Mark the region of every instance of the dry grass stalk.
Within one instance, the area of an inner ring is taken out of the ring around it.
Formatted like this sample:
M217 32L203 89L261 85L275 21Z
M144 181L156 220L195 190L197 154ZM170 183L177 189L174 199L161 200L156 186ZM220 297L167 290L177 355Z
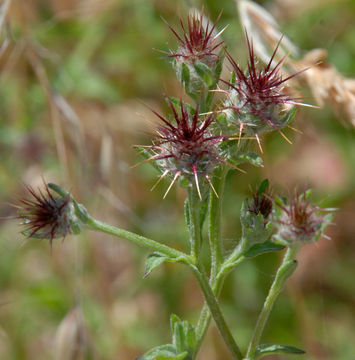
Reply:
M322 108L325 104L329 104L346 126L347 124L346 119L355 128L355 79L346 78L340 74L334 66L326 61L327 53L325 49L314 49L306 54L301 61L292 61L292 64L299 69L309 67L309 69L302 74L318 105Z

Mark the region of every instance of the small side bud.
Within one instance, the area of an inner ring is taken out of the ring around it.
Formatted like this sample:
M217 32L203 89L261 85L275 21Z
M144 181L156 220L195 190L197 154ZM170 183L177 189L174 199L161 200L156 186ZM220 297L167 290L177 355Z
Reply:
M252 193L252 198L245 200L242 206L240 219L241 221L243 237L243 246L246 250L255 244L264 242L270 239L272 229L272 225L269 220L270 215L273 209L273 204L270 190L268 189L269 185L268 180L264 180L260 185L257 191Z
M269 188L269 183L267 179L260 184L258 191L252 193L252 199L248 201L248 211L252 214L256 215L261 214L264 219L264 226L268 221L269 217L272 212L273 208L272 192Z
M324 232L326 228L330 223L332 219L332 214L323 214L328 211L329 213L330 209L323 209L311 203L310 198L311 192L308 191L301 194L296 193L288 202L285 200L277 200L276 205L277 209L275 222L278 228L278 232L274 235L274 239L278 242L288 246L298 243L309 243L316 242L320 237L325 236Z

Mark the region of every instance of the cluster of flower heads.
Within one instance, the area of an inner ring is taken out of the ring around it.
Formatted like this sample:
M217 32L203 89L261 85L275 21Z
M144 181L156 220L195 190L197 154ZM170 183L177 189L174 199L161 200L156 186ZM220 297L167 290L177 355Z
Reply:
M279 44L275 49L269 63L259 69L251 40L247 39L249 55L248 70L244 73L228 52L227 57L233 69L232 81L228 82L218 78L219 74L215 66L223 55L219 52L224 42L220 39L221 32L216 32L216 23L212 25L205 19L203 14L199 15L189 15L186 26L181 19L182 36L168 24L170 29L179 41L178 50L169 52L169 57L173 58L177 74L188 93L195 91L186 85L191 77L199 78L198 84L205 82L205 74L218 77L214 85L220 80L227 85L228 89L222 91L227 95L222 107L215 112L224 115L228 125L223 129L216 124L216 116L210 115L203 120L198 108L194 114L188 113L186 104L180 103L180 109L176 109L170 100L170 106L173 117L173 122L155 112L165 125L158 127L158 134L149 148L153 154L149 160L155 161L162 170L162 175L159 180L169 174L173 179L168 191L176 180L183 176L189 180L190 184L195 183L201 198L199 179L205 179L211 184L214 169L221 163L230 163L231 154L226 154L225 148L221 143L237 139L250 139L250 135L257 140L262 153L259 134L272 130L276 130L284 136L280 129L285 125L281 117L286 104L291 105L297 104L291 97L284 92L285 82L293 76L283 79L279 73L284 59L280 60L276 65L272 66ZM205 91L212 92L219 89L206 84L193 88L197 93ZM190 75L182 76L181 64L185 66ZM201 62L208 67L209 71L200 66Z
M284 58L272 67L279 45L276 47L268 64L260 68L257 63L252 43L247 37L249 60L246 73L242 70L228 52L227 58L233 69L232 81L228 82L219 78L220 71L216 65L223 55L219 51L223 44L219 34L216 30L216 22L213 26L201 15L188 16L187 26L180 20L183 33L181 37L168 23L169 27L179 41L179 47L177 51L169 53L169 57L174 59L177 73L183 71L178 66L187 65L194 77L201 77L200 81L205 81L206 70L197 67L198 62L205 65L213 76L218 77L216 82L196 89L210 90L220 80L229 87L222 91L227 95L221 110L201 115L198 105L195 109L182 102L178 103L169 99L172 121L153 110L154 114L162 121L150 146L140 146L149 157L144 162L154 161L160 169L162 174L153 188L166 176L170 175L172 180L164 196L165 197L177 179L185 179L190 186L195 186L202 200L200 185L208 184L218 197L212 181L214 170L222 164L234 167L230 162L224 145L235 139L247 138L250 134L254 135L261 149L259 135L267 131L275 130L282 134L281 130L285 124L281 115L287 105L300 105L296 101L284 92L285 82L297 74L282 79L280 71ZM273 221L278 227L275 238L287 245L293 241L310 242L319 238L330 221L329 217L323 216L320 208L312 205L306 194L296 195L287 203L276 203L280 210L278 216L274 216L275 201L270 190L266 190L269 183L265 181L247 204L248 213L257 216L262 215L265 227L268 222ZM32 188L27 188L32 199L23 201L19 212L26 228L24 233L29 237L49 238L51 243L54 238L63 237L72 232L73 206L69 197L53 196L46 184L44 192L35 193ZM228 124L226 133L216 123L216 113L224 115ZM181 78L186 90L186 79Z

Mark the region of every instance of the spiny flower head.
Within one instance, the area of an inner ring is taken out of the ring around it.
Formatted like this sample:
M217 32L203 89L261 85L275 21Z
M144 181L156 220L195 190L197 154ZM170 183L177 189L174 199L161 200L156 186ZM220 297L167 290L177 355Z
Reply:
M173 180L164 197L165 197L173 184L180 177L185 177L190 183L194 180L200 197L201 197L199 182L201 177L207 180L212 187L209 175L223 160L220 156L217 144L224 140L223 136L215 136L210 132L210 127L215 118L213 114L206 117L204 121L200 121L200 116L198 106L192 115L188 110L181 100L178 112L170 98L169 103L175 122L174 124L153 110L154 114L159 117L163 124L158 127L157 135L149 149L154 154L147 161L154 160L163 171L161 178L169 174L173 175Z
M168 24L170 29L179 41L179 49L175 52L171 52L169 56L174 58L178 61L185 62L192 64L196 61L199 61L209 66L215 63L219 57L216 51L224 42L218 38L223 31L223 30L216 34L215 33L216 25L221 15L219 15L216 21L212 26L208 20L204 21L204 16L202 12L199 16L196 14L188 16L186 27L180 18L180 22L183 33L182 37Z
M291 243L298 242L304 243L317 241L323 234L325 229L330 222L332 217L332 214L323 214L326 212L331 210L329 209L323 209L312 204L310 200L310 191L301 194L295 193L293 197L286 203L277 202L277 206L280 210L280 214L276 222L278 226L278 231L275 238L287 245Z
M19 218L23 219L23 224L26 229L22 232L29 238L36 238L49 239L52 247L53 238L64 237L72 232L73 205L69 196L65 197L65 198L52 194L47 184L45 184L45 191L40 190L36 193L33 188L27 186L26 188L31 198L21 200L21 206L19 206Z
M224 106L232 122L236 123L240 133L244 130L257 136L263 132L274 130L281 132L281 128L285 126L285 120L288 119L281 114L286 109L285 105L299 105L296 101L287 94L284 90L286 82L291 78L297 75L297 73L283 79L279 71L285 58L281 59L274 67L272 65L280 43L281 39L274 51L268 64L263 67L258 67L257 59L254 53L253 46L246 35L249 57L247 68L247 72L244 72L235 61L230 54L227 53L227 57L232 66L234 75L232 83L221 80L229 85L230 89L227 93L227 97Z

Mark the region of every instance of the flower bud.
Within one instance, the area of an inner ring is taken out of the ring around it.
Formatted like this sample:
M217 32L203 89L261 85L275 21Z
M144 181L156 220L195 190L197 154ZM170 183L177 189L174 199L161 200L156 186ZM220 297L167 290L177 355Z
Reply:
M268 221L273 208L273 204L271 196L271 192L268 188L270 184L266 178L260 185L257 191L252 193L252 198L244 201L242 205L240 217L242 229L243 248L248 249L255 244L262 243L266 241L270 238L272 230L272 224Z
M209 21L204 19L203 13L199 16L195 14L188 17L186 27L181 19L180 22L183 33L182 37L168 24L170 29L179 41L179 46L177 51L171 51L169 57L174 59L174 66L178 77L188 94L197 100L204 89L208 89L216 84L219 78L221 70L221 57L217 50L222 46L223 42L219 38L224 29L216 34L216 25L220 17L220 15L212 26Z
M264 180L260 185L258 190L252 193L252 199L247 202L248 206L247 205L248 211L256 216L260 214L264 217L264 226L267 223L272 212L273 208L273 204L272 193L270 189L268 189L269 185L268 180Z

